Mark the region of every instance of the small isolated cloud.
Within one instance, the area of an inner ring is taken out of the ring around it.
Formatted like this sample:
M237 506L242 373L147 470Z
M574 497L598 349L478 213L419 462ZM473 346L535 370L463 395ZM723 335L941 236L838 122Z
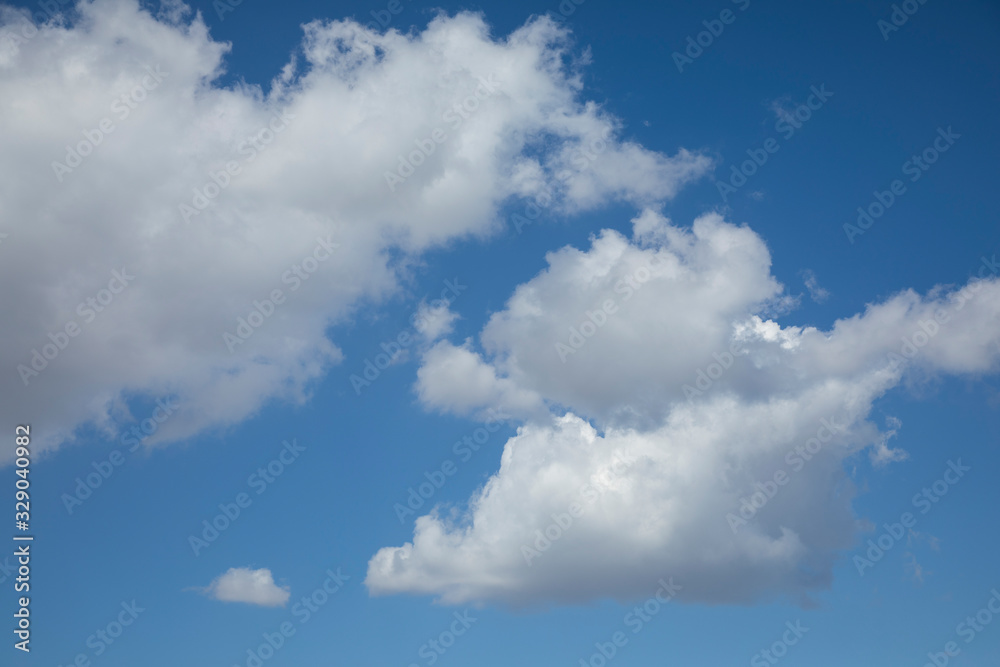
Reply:
M254 570L247 568L230 568L226 573L218 577L203 591L215 599L226 602L241 602L254 605L271 607L284 606L290 597L290 591L288 587L280 587L275 584L271 571L266 568Z
M451 311L446 303L435 306L422 302L419 307L415 321L415 327L419 333L429 341L434 341L452 332L455 320L459 319L459 315Z
M889 463L901 461L908 459L908 453L901 449L895 449L888 446L889 440L897 435L898 429L902 427L902 422L897 418L891 417L887 419L888 429L883 432L871 450L869 456L874 466L883 466Z
M921 585L925 582L925 578L934 573L925 569L921 564L917 562L916 556L910 552L904 552L905 561L904 566L907 572L915 583Z
M803 280L812 300L817 303L823 303L830 296L830 292L820 286L814 272L810 270L804 270L802 273Z
M795 119L794 112L797 105L790 94L786 94L771 101L769 107L771 111L779 121L783 121L788 122Z

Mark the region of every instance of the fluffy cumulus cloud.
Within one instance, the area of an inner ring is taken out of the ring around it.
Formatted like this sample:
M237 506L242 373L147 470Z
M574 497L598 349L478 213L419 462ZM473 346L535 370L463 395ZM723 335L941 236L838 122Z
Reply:
M421 303L418 307L415 317L414 327L423 338L429 341L433 341L453 331L454 322L459 318L458 314L449 309L449 303L442 302L435 304Z
M269 569L230 568L226 573L218 577L205 589L205 593L218 600L226 602L239 602L261 606L270 606L278 607L286 605L291 593L287 587L280 587L275 584L272 573Z
M524 420L516 435L507 441L498 470L464 507L440 508L417 519L412 542L379 550L369 563L367 584L372 592L437 594L444 602L497 601L508 604L579 603L605 597L627 599L650 594L659 578L673 576L682 587L680 600L710 603L748 603L776 597L808 604L812 593L829 585L834 562L856 537L852 481L844 472L848 457L867 456L877 466L906 456L889 442L899 423L875 424L870 417L873 402L897 385L942 374L982 374L1000 371L1000 289L995 259L984 259L967 285L917 294L906 290L826 329L780 325L771 317L789 306L782 285L771 275L769 250L758 235L712 214L698 218L690 228L676 227L654 210L644 210L633 222L632 238L604 230L586 251L568 247L549 254L547 269L515 290L503 310L490 317L476 344L440 342L423 357L416 388L422 402L436 410L474 414L489 404L501 404Z
M445 406L452 411L463 413L488 410L490 406L502 406L519 415L544 412L544 403L536 392L523 389L510 379L498 377L496 369L485 362L480 355L470 349L470 343L457 347L446 341L442 341L429 350L423 357L423 363L418 372L418 389L420 398L426 405Z
M202 20L176 1L154 15L132 0L81 1L72 18L43 21L7 7L0 8L0 102L5 130L0 137L0 268L3 347L0 354L3 423L35 423L38 447L53 448L87 423L114 438L120 425L150 416L127 413L135 398L167 399L178 408L158 424L154 439L170 441L245 419L271 400L305 401L312 383L342 356L326 333L364 303L376 302L400 287L397 278L424 250L461 238L490 235L501 225L498 208L510 199L544 197L554 211L576 211L617 200L640 204L671 197L683 183L707 171L709 159L682 149L668 157L619 138L619 123L586 98L568 34L552 20L536 17L508 36L495 38L479 15L438 16L423 31L374 33L351 21L318 20L305 25L302 42L266 89L247 84L219 85L229 45L213 40ZM430 336L446 333L451 320L434 319Z

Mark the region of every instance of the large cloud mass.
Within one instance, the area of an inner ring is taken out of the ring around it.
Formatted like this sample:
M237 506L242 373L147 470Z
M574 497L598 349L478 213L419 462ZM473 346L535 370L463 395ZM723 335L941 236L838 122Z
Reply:
M16 10L0 6L0 225L2 338L0 388L4 424L35 423L38 447L52 447L89 421L113 435L132 397L168 398L180 406L155 434L168 441L243 420L272 398L299 400L341 353L324 333L365 300L377 300L397 288L399 271L426 248L496 230L498 205L512 197L546 196L554 210L574 211L613 201L660 201L709 167L707 158L682 150L670 158L618 140L618 122L582 98L578 62L572 61L566 31L550 19L536 18L504 39L495 39L478 15L439 16L423 32L374 34L351 21L315 21L306 25L300 48L265 92L253 85L219 86L228 45L212 40L203 21L175 2L155 17L131 0L81 2L77 18L36 24ZM580 158L599 149L600 163Z
M715 603L747 603L779 595L806 604L810 593L828 586L838 553L852 545L857 529L851 507L854 489L844 470L844 460L865 450L877 466L907 456L889 445L894 423L882 430L868 418L874 401L903 380L939 374L995 372L1000 364L1000 288L995 259L984 259L973 281L961 289L938 289L925 296L905 291L825 330L779 325L766 314L789 307L781 286L770 273L770 252L755 233L712 214L699 218L687 230L648 209L635 219L632 239L605 230L586 252L570 247L549 254L547 269L516 289L503 310L493 315L479 337L483 348L440 341L424 357L416 389L423 403L440 410L471 414L496 403L522 416L526 424L506 443L499 470L471 499L467 508L440 509L417 520L412 543L381 549L370 561L367 584L374 593L434 593L447 602L498 601L510 604L577 603L603 597L630 598L645 595L660 577L676 576L682 600Z

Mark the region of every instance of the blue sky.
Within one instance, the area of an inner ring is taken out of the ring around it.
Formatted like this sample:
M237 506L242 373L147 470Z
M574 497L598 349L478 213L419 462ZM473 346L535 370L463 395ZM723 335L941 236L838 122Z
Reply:
M1000 463L1000 295L996 176L1000 9L988 2L925 2L891 33L893 3L699 2L669 5L533 3L427 5L401 0L385 35L361 37L351 23L387 9L388 3L241 3L221 16L210 2L160 5L107 1L7 44L1 60L0 271L4 278L4 429L27 421L33 428L31 654L5 646L3 665L193 665L642 665L662 663L828 665L994 665L1000 657L1000 606L995 475ZM781 470L791 477L743 528L731 531L726 516ZM104 117L117 127L62 179L50 167ZM75 308L123 267L137 276L91 323ZM831 415L845 426L800 472L786 456ZM295 116L251 162L234 149L278 108ZM277 288L285 299L233 353L221 339ZM108 107L155 63L170 73L123 119ZM229 161L242 170L189 222L177 211ZM584 504L580 515L529 565L521 557L572 498ZM449 132L394 191L384 176L438 127ZM18 370L70 320L83 331L32 377ZM896 181L903 187L864 233L844 231ZM914 523L869 567L858 560L908 512ZM196 535L243 495L243 508L206 546L191 548ZM674 55L710 26L723 29L679 72ZM367 386L352 382L399 340L411 341ZM142 610L111 644L93 637L110 626L133 601ZM579 347L570 335L610 299L614 307ZM399 519L411 489L443 479L423 505ZM156 430L133 451L122 435L156 414ZM515 217L547 187L555 196L529 225ZM900 366L885 360L920 333L929 342ZM745 184L722 196L719 185L756 154ZM704 389L695 379L729 351L734 362ZM79 503L66 503L88 474L112 471ZM478 108L453 127L441 112L472 97ZM590 475L607 470L613 453L631 462L603 487ZM292 630L272 656L258 651L284 625ZM13 576L0 569L5 609L14 609ZM681 587L668 604L656 600L661 577ZM296 289L284 278L294 264L311 276ZM574 495L584 481L601 487L593 503ZM7 11L0 19L8 36L25 20ZM496 71L500 92L483 93L482 80ZM13 446L1 476L14 488ZM627 275L643 278L635 289L615 289ZM915 180L912 158L933 157ZM635 606L657 610L638 624ZM556 342L574 349L561 363ZM338 243L327 255L316 238Z

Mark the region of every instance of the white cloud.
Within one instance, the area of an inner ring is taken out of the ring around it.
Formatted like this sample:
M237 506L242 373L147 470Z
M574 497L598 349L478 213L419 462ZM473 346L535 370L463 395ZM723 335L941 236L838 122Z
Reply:
M804 283L812 300L817 303L823 303L830 295L829 291L820 286L814 272L810 270L804 270L802 273Z
M553 416L524 415L525 423L505 447L498 472L461 508L440 508L417 520L412 542L382 549L370 560L366 585L376 594L407 592L439 595L445 602L498 601L514 605L580 603L610 596L624 600L642 595L659 577L672 576L684 587L679 599L706 603L747 603L777 597L803 602L830 583L836 558L854 543L857 522L850 505L855 492L844 463L865 451L880 466L905 457L905 450L887 445L902 425L892 418L885 433L868 419L874 401L899 384L943 373L988 373L1000 370L1000 282L994 275L958 290L937 289L925 296L905 291L835 324L829 331L781 325L759 315L784 294L770 272L770 252L756 233L708 214L687 229L677 227L653 211L637 216L632 241L611 230L596 236L587 252L567 247L548 255L548 268L515 289L504 310L493 315L480 335L483 352L442 342L424 357L416 388L423 403L441 410L475 412L503 395L524 395L550 407ZM740 505L762 488L775 491L762 508L743 520ZM615 475L607 475L616 456L631 463Z
M443 302L437 305L431 305L425 302L420 302L415 317L415 328L424 339L431 342L451 333L456 320L460 319L458 314L450 310L448 304Z
M239 602L263 606L285 606L290 596L290 591L288 587L280 587L275 584L271 571L265 568L253 570L248 568L230 568L226 573L218 577L205 589L206 593L215 599L226 602Z
M461 237L490 235L502 224L496 211L509 198L552 191L555 210L576 211L617 199L638 202L665 198L708 169L709 159L683 150L671 158L616 139L619 122L582 96L579 62L572 62L567 32L549 19L539 18L498 40L478 15L439 16L423 32L371 34L352 21L316 21L305 25L302 49L278 74L267 93L252 85L219 86L229 45L214 41L199 18L187 22L177 2L157 19L131 1L100 0L79 4L80 20L73 25L45 25L25 40L11 11L0 16L0 99L4 100L4 131L0 135L0 207L2 311L18 315L3 318L0 387L4 424L35 423L38 449L52 448L90 421L113 437L129 397L176 397L180 407L150 440L172 441L244 420L271 400L306 401L312 383L343 355L324 333L366 303L377 302L398 289L397 274L411 266L422 251ZM101 312L87 306L122 268L135 278ZM401 168L401 160L424 162L391 192L385 174ZM87 136L98 144L68 173L52 163L67 163L68 145L87 153ZM33 349L54 359L33 358L44 371L23 383L17 367L31 369ZM581 174L576 162L594 145L604 148ZM317 262L319 238L339 245L327 260ZM254 333L242 344L222 339L240 326ZM285 300L273 309L265 302L277 288Z
M770 257L765 245L751 230L726 224L716 215L703 216L689 232L666 224L659 215L647 210L635 220L637 244L615 232L604 230L586 254L570 246L548 254L549 268L515 290L504 310L492 316L481 335L484 350L493 357L487 369L508 385L507 393L531 392L594 417L660 421L671 400L683 396L681 385L694 379L696 371L715 351L727 349L734 324L756 305L768 304L778 298L782 287L769 275ZM428 363L420 370L419 393L428 404L445 409L453 408L444 397L454 395L469 401L483 393L484 381L470 380L460 387L450 375L442 375L443 383L432 382L444 364Z
M427 406L439 407L458 414L466 414L499 406L518 417L544 412L543 402L536 392L520 388L512 379L498 377L495 368L485 363L480 355L471 350L468 343L458 348L447 341L440 341L423 355L423 364L418 371L418 391L421 402Z

